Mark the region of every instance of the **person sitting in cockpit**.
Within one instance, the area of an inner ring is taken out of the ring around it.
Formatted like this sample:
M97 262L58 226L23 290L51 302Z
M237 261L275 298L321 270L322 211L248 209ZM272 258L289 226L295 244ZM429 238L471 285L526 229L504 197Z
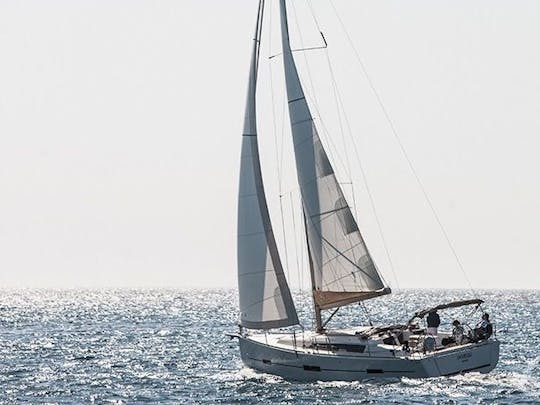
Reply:
M474 335L477 340L482 340L487 339L492 335L493 331L493 327L490 321L489 320L489 314L487 313L483 313L482 317L482 321L478 324L474 330Z
M465 334L464 329L460 322L458 320L454 320L452 324L453 326L452 336L454 341L457 345L462 345L460 344L465 343Z

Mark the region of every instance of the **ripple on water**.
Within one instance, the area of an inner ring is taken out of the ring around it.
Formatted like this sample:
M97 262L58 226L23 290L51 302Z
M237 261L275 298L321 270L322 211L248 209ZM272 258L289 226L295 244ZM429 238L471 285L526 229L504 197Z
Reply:
M228 339L224 333L235 329L237 298L234 290L3 290L0 312L0 402L111 403L155 402L170 403L186 402L243 403L430 403L453 404L484 403L540 403L540 319L540 293L533 291L485 291L486 304L497 324L498 336L502 343L500 364L492 373L419 380L405 378L387 381L295 383L245 368L239 359L237 343ZM408 290L393 295L391 299L377 299L367 303L374 322L401 321L425 304L463 297L464 292ZM354 306L340 311L334 321L335 326L359 323L362 315ZM309 327L310 299L307 294L295 294L303 324ZM449 312L443 320L447 328L454 316L464 317L466 313Z

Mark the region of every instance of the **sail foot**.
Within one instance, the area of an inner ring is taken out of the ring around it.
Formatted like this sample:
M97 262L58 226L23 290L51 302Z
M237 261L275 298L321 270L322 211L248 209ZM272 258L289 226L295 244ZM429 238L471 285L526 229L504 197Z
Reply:
M314 300L317 306L321 309L327 309L339 307L373 298L391 293L391 289L388 287L376 291L344 292L320 291L313 291Z

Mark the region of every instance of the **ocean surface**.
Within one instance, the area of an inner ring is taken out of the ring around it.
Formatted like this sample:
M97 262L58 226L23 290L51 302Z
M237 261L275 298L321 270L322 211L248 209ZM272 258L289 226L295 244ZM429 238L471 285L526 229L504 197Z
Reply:
M502 343L499 366L488 375L476 374L418 380L406 378L386 381L297 383L252 371L242 366L236 341L230 340L224 333L237 330L237 299L235 290L142 290L0 290L0 403L288 403L293 404L338 403L410 404L433 403L447 404L498 403L540 404L540 291L481 291L477 294L486 299L486 307L496 325L497 337ZM368 301L366 309L374 323L404 321L416 310L453 299L471 297L467 291L404 290L390 296ZM359 306L351 306L338 313L332 322L334 327L366 323L367 312ZM454 316L473 325L481 316L469 309L442 312L443 328L449 328ZM308 294L296 292L295 297L304 326L311 327L310 302Z

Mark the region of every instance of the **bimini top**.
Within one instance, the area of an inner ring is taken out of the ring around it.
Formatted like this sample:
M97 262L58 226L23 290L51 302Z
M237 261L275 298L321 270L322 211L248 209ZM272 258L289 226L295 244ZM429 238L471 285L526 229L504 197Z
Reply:
M422 318L431 312L451 308L455 308L463 306L474 305L479 305L485 302L480 299L471 299L469 300L465 300L455 301L445 304L441 304L437 306L417 312L415 314L408 322L409 325L413 320L417 318Z

